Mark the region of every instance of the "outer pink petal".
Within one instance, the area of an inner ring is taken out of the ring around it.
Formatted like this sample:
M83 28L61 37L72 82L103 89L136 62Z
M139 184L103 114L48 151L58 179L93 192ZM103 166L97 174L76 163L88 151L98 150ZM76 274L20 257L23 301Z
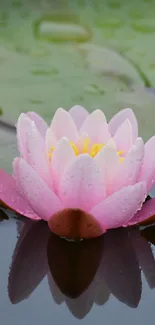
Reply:
M79 105L77 105L73 106L69 111L69 115L70 114L73 120L77 127L78 130L82 125L89 114L87 110L83 107Z
M48 125L47 124L42 117L37 114L38 113L32 112L28 112L27 115L32 121L34 121L37 128L40 133L43 137L45 137L47 129L48 129Z
M113 183L113 180L117 173L120 167L120 164L119 157L116 150L111 146L109 145L107 145L97 154L95 158L94 158L97 163L102 171L103 171L103 176L105 181L106 187L106 191L107 193L110 191L108 190L111 183Z
M75 159L75 155L74 151L69 143L69 142L67 138L61 138L57 144L57 145L53 153L51 160L51 165L53 178L56 191L57 191L59 186L60 180L67 165L74 159Z
M80 134L87 133L90 138L93 142L106 143L111 137L108 129L108 125L104 114L101 110L98 109L96 110L90 114L88 116L84 122L82 126L79 131Z
M131 146L133 142L132 139L132 127L130 121L127 119L119 126L114 136L114 140L119 151L120 150L125 152L123 153L127 153Z
M135 184L140 173L144 155L144 144L142 139L141 138L137 138L134 145L132 146L125 159L124 162L120 163L120 166L119 171L115 178L113 178L113 182L112 182L110 187L109 188L109 193L113 194L112 193L121 189L121 188L126 186Z
M83 210L87 212L93 207L93 205L102 200L105 194L104 182L102 178L102 175L99 168L95 162L93 158L91 158L88 154L84 154L75 158L66 169L61 180L59 192L62 199L66 208L75 208Z
M141 222L150 218L154 215L155 215L155 198L148 200L143 206L141 210L136 213L134 217L130 220L129 225L133 225Z
M144 161L139 178L139 181L145 181L147 185L147 191L149 192L154 183L155 179L155 136L154 136L145 144L144 155Z
M29 128L32 122L31 120L26 114L22 113L19 117L17 123L17 134L18 148L21 155L26 161L27 158L27 131Z
M30 205L34 210L42 219L47 220L55 213L56 213L64 208L63 207L60 201L53 191L51 191L48 186L39 176L33 168L29 165L22 159L19 159L18 164L18 168L16 176L17 180L18 178L18 183L23 194L29 203Z
M132 137L133 142L135 141L138 136L138 125L136 117L134 113L131 108L127 108L125 109L120 111L115 115L113 117L110 121L109 124L109 129L111 133L112 136L114 136L119 126L127 119L129 120L132 126L132 133L133 139Z
M70 140L69 141L77 142L79 138L78 132L75 124L70 114L62 108L59 108L56 112L53 118L51 125L51 129L58 140L62 137L66 137Z
M34 122L32 122L27 130L27 161L31 166L31 167L35 169L38 174L50 185L52 184L52 178L49 172L48 159L48 158L45 151L45 141L38 131Z
M107 229L120 227L127 223L135 214L141 207L143 203L145 200L147 194L146 191L146 184L142 182L141 183L137 183L136 185L126 187L110 196L105 200L97 204L90 212L100 224L103 229Z
M18 213L27 217L31 219L37 220L40 219L38 216L32 209L28 203L21 195L16 185L16 182L14 178L10 175L6 173L2 170L0 168L0 200L5 203L8 207L12 209Z

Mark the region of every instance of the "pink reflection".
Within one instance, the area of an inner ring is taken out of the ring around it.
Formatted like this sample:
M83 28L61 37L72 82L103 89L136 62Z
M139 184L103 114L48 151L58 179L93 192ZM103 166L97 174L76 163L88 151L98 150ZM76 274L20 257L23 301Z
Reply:
M104 235L96 239L74 242L67 241L49 232L47 224L42 221L27 221L24 225L17 221L17 228L19 236L14 252L8 280L8 291L11 302L15 304L29 297L36 288L41 282L46 275L48 279L49 288L55 303L61 305L64 301L74 316L78 318L83 318L91 309L94 303L102 307L108 301L110 293L123 303L135 309L140 302L142 289L141 270L144 272L147 282L152 289L155 285L155 260L149 243L144 237L144 231L141 236L139 228L119 228L108 232ZM149 200L147 203L149 210Z

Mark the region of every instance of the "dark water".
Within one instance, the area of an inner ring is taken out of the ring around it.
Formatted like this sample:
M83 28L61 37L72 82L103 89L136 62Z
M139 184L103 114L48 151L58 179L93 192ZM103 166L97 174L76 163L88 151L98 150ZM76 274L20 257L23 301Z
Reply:
M6 325L27 324L58 324L62 323L75 324L81 320L82 324L104 323L109 324L129 324L134 323L145 324L154 320L155 280L155 260L153 254L154 250L137 228L121 229L111 231L97 240L75 243L68 242L49 233L47 226L44 222L19 221L11 217L9 220L5 220L0 223L0 310L2 324Z

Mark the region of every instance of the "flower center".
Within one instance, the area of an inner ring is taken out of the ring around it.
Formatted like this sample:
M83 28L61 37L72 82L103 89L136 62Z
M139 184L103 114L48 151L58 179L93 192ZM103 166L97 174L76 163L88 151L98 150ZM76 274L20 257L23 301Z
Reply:
M77 156L81 154L86 153L90 154L91 157L95 157L100 150L104 147L104 144L96 143L92 145L90 144L90 140L88 137L83 143L82 147L83 148L79 149L78 145L73 142L70 142L70 144L72 147L74 151L76 156Z
M77 156L81 154L88 153L91 157L95 157L100 151L104 146L106 144L100 143L96 143L92 145L89 138L86 138L83 143L81 147L77 144L71 141L69 142L74 151L75 155ZM120 158L120 162L123 162L124 158L123 156L122 158L123 152L124 151L119 151L117 152ZM49 158L52 157L53 152L55 149L56 148L52 147L49 152L48 154Z

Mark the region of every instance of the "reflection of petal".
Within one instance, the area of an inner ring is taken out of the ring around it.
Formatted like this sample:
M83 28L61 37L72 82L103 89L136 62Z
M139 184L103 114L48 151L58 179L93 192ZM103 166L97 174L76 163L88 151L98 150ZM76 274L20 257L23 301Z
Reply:
M82 294L86 289L89 285L94 277L100 262L102 246L102 238L84 241L74 242L69 242L63 239L62 239L51 233L48 245L48 260L51 273L56 283L62 292L67 296L72 298L76 298Z
M94 302L101 305L105 304L109 298L110 293L109 292L104 281L103 275L100 271L100 266L92 282L85 292L79 297L75 300L75 299L66 298L66 302L68 306L68 307L72 313L76 318L81 319L83 318L88 314L92 307Z
M81 319L83 318L88 314L91 309L94 302L99 305L103 305L108 300L109 296L109 292L107 288L103 278L103 274L100 271L100 267L99 267L95 276L93 280L87 289L78 297L74 299L67 297L63 294L57 286L53 279L51 274L48 274L48 280L51 292L54 299L57 304L61 304L64 300L65 301L68 307L71 312L76 318ZM54 264L54 259L53 262Z
M27 227L22 229L21 234L17 242L13 257L9 276L8 285L8 290L10 299L13 304L17 303L24 299L28 297L39 284L47 273L48 267L46 256L46 249L48 238L49 231L46 223L41 221L37 222L31 222L31 228L29 223L24 226Z
M97 292L95 296L95 303L100 306L104 305L107 301L109 299L110 293L104 281L104 279L101 279L100 286L98 288Z
M96 304L102 306L100 305L104 305L107 301L109 299L110 293L106 283L105 282L103 275L102 268L102 262L99 268L99 272L98 270L97 277L94 279L96 280L96 284L95 284L97 288L96 289L98 290L96 290L94 299ZM103 257L104 259L104 256Z
M16 223L17 229L17 233L18 235L16 236L20 236L21 241L24 237L23 233L24 234L26 234L31 227L33 223L33 221L29 219L25 218L23 223L23 221L22 220L18 219L17 219Z
M64 300L65 298L64 294L61 292L54 280L50 272L48 274L48 282L51 293L55 302L60 305Z
M141 236L139 231L137 229L133 229L131 233L131 237L135 251L141 267L144 273L146 279L151 289L155 287L155 261L151 248L150 244Z
M108 232L105 236L104 241L104 254L102 266L102 271L105 278L107 284L111 292L121 301L132 307L137 307L140 300L141 294L141 276L139 266L137 261L136 256L129 238L127 229L122 228L112 231Z
M36 222L29 219L25 218L24 221L18 220L16 221L17 231L18 242L16 243L16 247L14 251L14 257L16 253L17 251L18 253L18 248L21 244L21 243L24 239L27 234L31 228L35 223Z
M66 300L66 303L69 309L74 316L79 319L83 319L90 311L93 305L93 296L90 292L90 290L86 290L81 296L76 299L72 299L67 297L65 300ZM90 295L88 294L89 292L90 294Z

